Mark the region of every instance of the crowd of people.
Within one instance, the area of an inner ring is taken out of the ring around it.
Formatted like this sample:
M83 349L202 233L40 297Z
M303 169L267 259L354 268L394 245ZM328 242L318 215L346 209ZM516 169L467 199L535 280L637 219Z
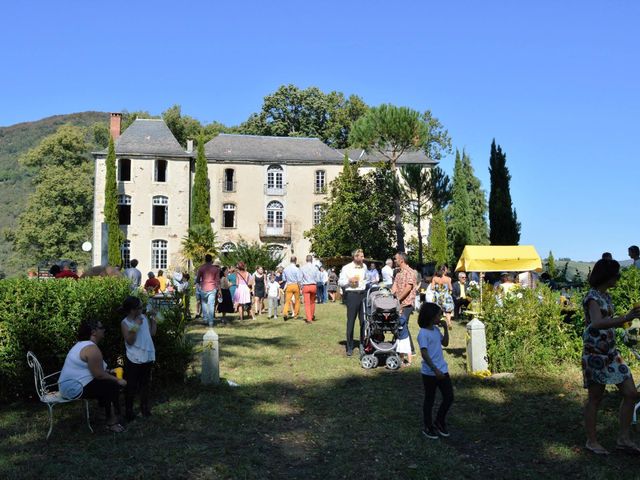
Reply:
M411 365L414 349L409 320L414 310L418 310L418 347L422 362L421 370L424 393L423 409L424 435L430 439L449 436L445 417L453 402L453 390L442 348L448 345L452 318L459 318L470 302L469 289L481 276L458 271L455 282L446 266L438 266L433 275L421 275L410 267L405 253L399 252L379 270L375 264L365 265L364 252L359 249L353 252L352 261L341 269L339 277L332 269L326 270L309 255L301 266L293 255L288 265L269 272L258 266L253 273L248 272L243 261L230 268L223 267L208 254L194 278L198 311L208 325L213 325L217 314L237 313L242 320L246 313L253 318L266 312L268 319L277 319L280 313L285 321L298 317L304 304L304 322L314 324L316 303L335 301L341 296L346 308L346 356L351 357L355 348L354 329L357 318L360 326L359 348L363 348L364 300L368 290L375 286L388 288L399 301L399 322L397 350L405 366ZM150 416L149 386L155 355L153 340L157 327L155 319L142 313L143 305L139 298L131 295L122 306L121 332L126 356L123 375L108 369L97 346L105 334L104 326L97 322L84 322L79 328L78 341L68 353L60 378L61 393L70 398L98 398L104 407L108 428L115 433L124 430L116 414L119 410L118 394L122 386L125 394L125 419L130 422L136 417L133 406L135 396L139 396L141 415ZM590 288L583 301L586 327L583 336L582 371L588 398L585 409L586 449L596 454L605 455L609 453L597 440L596 429L597 414L607 384L616 384L623 397L620 409L620 428L616 449L640 455L640 448L630 438L630 426L634 408L639 397L631 373L616 347L615 330L640 317L640 303L623 315L616 317L609 292L620 278L620 264L604 253L603 258L596 262L588 278ZM160 270L157 275L150 271L143 288L153 294L187 290L190 280L188 274L175 273L169 281ZM514 273L504 272L493 284L499 295L509 295L516 286L532 288L539 280L529 272ZM124 271L134 290L141 287L142 275L136 268L137 262L132 259L131 268ZM640 268L640 252L637 246L631 246L628 253L635 267ZM441 391L442 400L434 420L432 413L436 389ZM55 272L55 278L76 278L67 266Z

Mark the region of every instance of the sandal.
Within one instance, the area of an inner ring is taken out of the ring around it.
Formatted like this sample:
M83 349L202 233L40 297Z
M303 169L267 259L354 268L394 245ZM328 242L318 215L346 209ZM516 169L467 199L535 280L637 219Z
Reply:
M106 425L107 430L114 433L121 433L125 431L126 429L119 423L114 423L116 424Z
M604 456L609 455L610 452L602 447L592 447L587 444L586 443L585 448L586 450L594 454Z

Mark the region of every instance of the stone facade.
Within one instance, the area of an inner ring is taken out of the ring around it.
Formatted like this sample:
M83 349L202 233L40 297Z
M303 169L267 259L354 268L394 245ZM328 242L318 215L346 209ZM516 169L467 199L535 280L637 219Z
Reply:
M317 220L316 206L325 201L328 184L341 173L344 154L328 147L317 139L281 137L263 137L239 135L220 135L205 145L210 185L212 226L223 249L232 248L239 240L258 241L282 250L287 258L291 253L301 257L309 253L310 243L302 236ZM162 120L142 120L138 119L115 141L121 224L127 240L123 250L125 262L136 257L142 272L161 269L182 269L187 265L180 253L182 240L188 232L195 161L195 153L180 146ZM104 222L104 186L106 171L106 151L95 153L95 187L93 264L106 264L106 230ZM119 123L118 115L112 115L112 128L114 120ZM407 239L413 230L407 226Z

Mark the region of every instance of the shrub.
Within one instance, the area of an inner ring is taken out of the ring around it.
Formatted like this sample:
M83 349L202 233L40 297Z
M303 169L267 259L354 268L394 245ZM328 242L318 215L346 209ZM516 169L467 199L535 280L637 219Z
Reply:
M494 292L487 291L483 300L483 320L486 326L487 346L491 371L533 372L558 367L565 359L577 363L581 349L581 338L577 337L571 325L565 323L558 294L553 293L546 285L541 285L535 289L518 289L504 297L497 296Z
M122 302L130 293L129 282L121 278L98 277L79 280L55 280L42 281L22 279L0 280L0 400L6 401L19 396L35 395L32 372L26 362L26 351L33 350L47 374L61 369L68 351L76 341L77 328L82 321L92 318L100 320L106 328L106 335L100 347L110 368L115 366L116 360L125 353L120 328L121 316L117 311ZM184 317L179 307L163 313L166 320L159 324L155 341L158 358L156 368L160 378L176 379L183 376L190 358L191 350L184 338Z

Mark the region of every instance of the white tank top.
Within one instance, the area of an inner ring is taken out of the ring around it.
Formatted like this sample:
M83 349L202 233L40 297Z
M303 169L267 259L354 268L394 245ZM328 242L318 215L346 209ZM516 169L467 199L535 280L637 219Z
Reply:
M93 380L94 378L89 369L88 363L80 358L80 353L86 346L95 346L94 342L88 340L86 341L80 341L73 346L67 355L58 381L61 394L66 398L78 398L82 393L83 387ZM106 364L103 360L103 368L106 369Z
M140 364L155 361L155 348L150 331L149 321L145 315L142 315L142 323L137 333L135 342L131 345L125 341L126 354L128 359L133 363ZM137 322L131 321L126 317L121 322L129 329L137 325Z

